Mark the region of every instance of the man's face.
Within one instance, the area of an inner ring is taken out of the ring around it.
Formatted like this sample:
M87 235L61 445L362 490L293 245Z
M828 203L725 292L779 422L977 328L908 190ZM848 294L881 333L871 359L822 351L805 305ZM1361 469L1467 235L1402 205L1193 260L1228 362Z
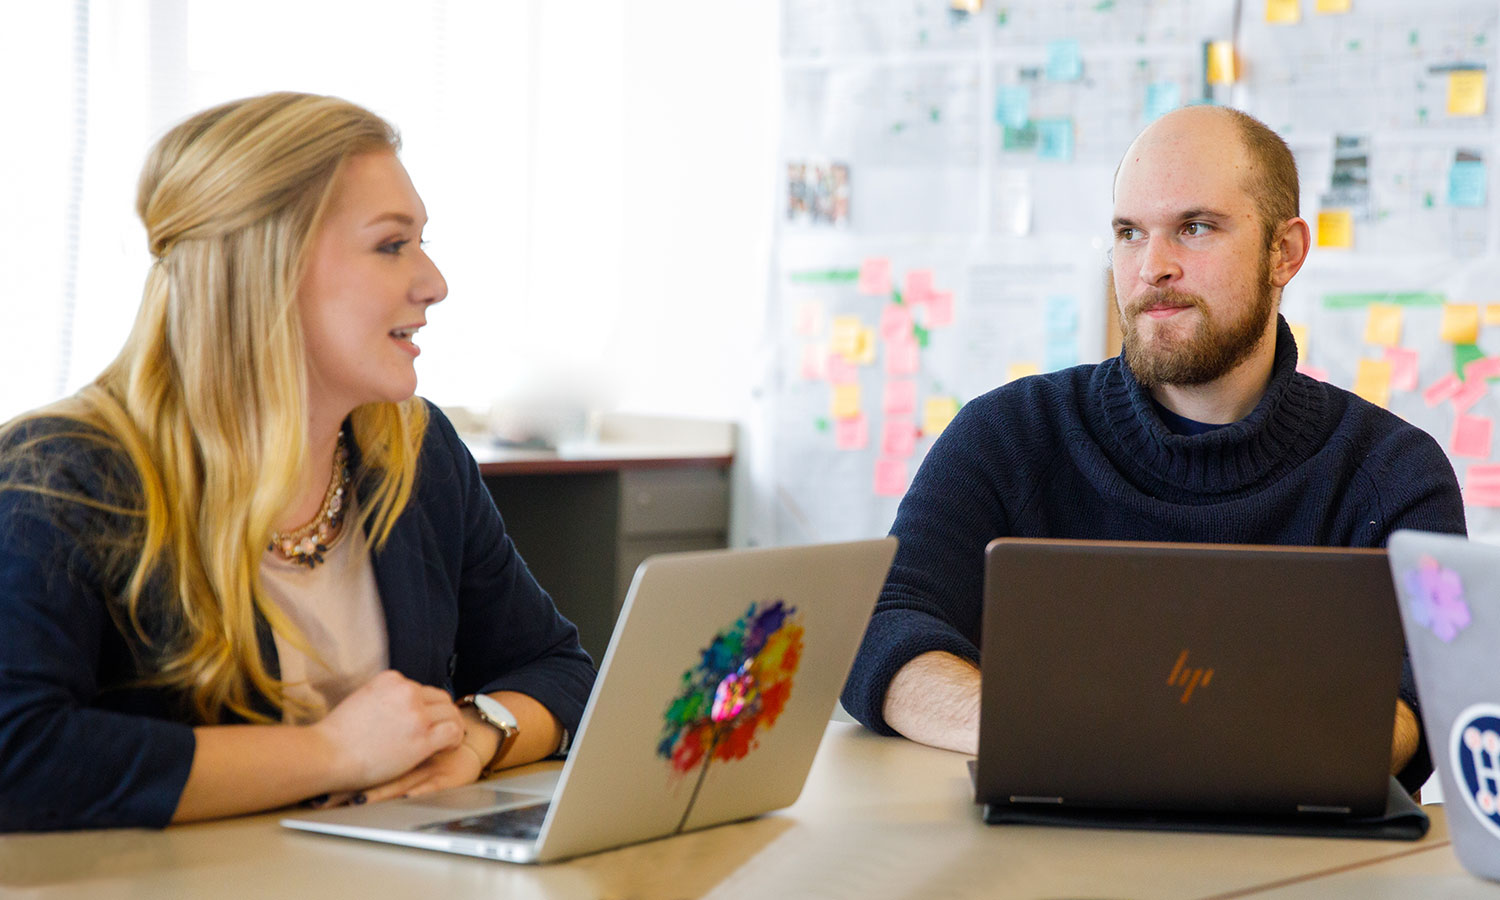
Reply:
M1274 320L1280 289L1272 280L1270 253L1255 200L1245 189L1252 164L1232 124L1215 117L1177 116L1154 125L1135 142L1123 161L1116 180L1112 276L1122 321L1126 361L1143 386L1208 384L1231 371L1268 343L1274 348Z

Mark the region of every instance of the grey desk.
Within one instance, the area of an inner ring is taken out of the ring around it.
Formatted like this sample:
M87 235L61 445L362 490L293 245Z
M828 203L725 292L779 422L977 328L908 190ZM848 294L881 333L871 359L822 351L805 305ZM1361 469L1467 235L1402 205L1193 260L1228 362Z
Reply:
M561 457L554 453L515 451L476 452L483 477L519 550L540 584L552 595L559 609L578 626L583 646L598 663L603 654L634 571L642 560L656 553L727 547L729 520L729 470L733 456L670 456L662 455Z
M230 897L343 898L722 898L1076 898L1356 898L1500 898L1500 887L1466 876L1450 852L1442 807L1432 807L1433 832L1420 843L984 826L973 804L963 757L833 723L829 728L803 796L790 809L761 818L542 867L514 865L283 830L273 814L151 831L133 830L47 835L0 835L0 896L40 898L140 897L153 899Z

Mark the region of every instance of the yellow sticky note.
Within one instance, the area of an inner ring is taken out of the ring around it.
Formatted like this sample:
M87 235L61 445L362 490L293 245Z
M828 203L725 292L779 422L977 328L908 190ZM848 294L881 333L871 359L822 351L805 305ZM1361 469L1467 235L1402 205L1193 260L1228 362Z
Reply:
M1483 311L1483 324L1487 326L1500 325L1500 304L1485 304Z
M1353 246L1353 228L1352 213L1348 210L1336 210L1319 211L1317 218L1317 246L1332 248L1349 248Z
M1447 114L1457 117L1475 117L1483 115L1486 109L1486 74L1484 70L1457 70L1449 73Z
M831 324L831 333L829 345L830 352L840 355L848 361L853 362L858 352L858 344L863 324L858 316L839 316L834 318Z
M959 408L957 400L950 396L936 396L927 398L924 404L923 431L924 436L935 437L942 432L956 415Z
M834 385L831 407L832 416L837 419L852 419L859 416L861 397L859 384L855 383Z
M1308 357L1310 345L1310 334L1308 325L1296 323L1289 323L1289 327L1298 351L1298 360L1299 364L1305 361Z
M1320 14L1333 14L1346 13L1351 10L1351 0L1316 0L1316 12Z
M1265 19L1268 23L1281 24L1294 24L1300 22L1300 0L1267 0L1266 4Z
M1385 346L1396 346L1400 344L1403 315L1402 307L1392 304L1383 304L1377 303L1369 305L1364 340L1367 343Z
M1358 366L1353 393L1376 405L1386 408L1389 404L1392 363L1388 360L1360 359Z
M1039 365L1034 362L1027 361L1010 364L1007 369L1005 383L1033 375L1040 374L1041 370Z
M1207 79L1210 84L1223 84L1232 83L1237 80L1237 72L1234 47L1232 42L1228 40L1216 40L1209 43L1207 61Z
M1440 336L1443 341L1458 344L1477 344L1479 324L1479 310L1477 304L1444 304L1440 328Z
M858 365L873 365L876 358L876 337L874 327L860 327L855 344L855 349L851 361Z

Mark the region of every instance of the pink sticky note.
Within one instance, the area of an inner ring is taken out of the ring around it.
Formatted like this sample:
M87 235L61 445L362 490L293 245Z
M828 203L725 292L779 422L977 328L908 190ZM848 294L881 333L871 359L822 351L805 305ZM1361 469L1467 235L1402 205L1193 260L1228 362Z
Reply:
M1473 464L1468 467L1465 478L1465 489L1488 488L1500 489L1500 465L1494 464L1483 465L1479 464Z
M1457 393L1450 397L1456 411L1461 414L1465 413L1487 394L1488 389L1487 382L1482 379L1466 381Z
M858 381L857 369L840 354L832 353L826 356L826 376L831 383L842 384Z
M1500 356L1491 356L1470 361L1464 368L1464 377L1466 381L1485 379L1500 376Z
M898 497L904 495L907 484L907 462L903 459L891 459L884 458L876 460L874 476L874 493L879 496Z
M913 322L911 308L903 304L890 303L883 309L880 324L880 333L882 338L888 341L893 341L911 337Z
M1413 391L1417 388L1419 356L1417 351L1398 347L1386 347L1385 352L1385 359L1391 363L1391 371L1390 388L1395 390Z
M1494 487L1476 488L1466 487L1463 492L1464 505L1484 507L1500 507L1500 488Z
M920 269L909 271L905 276L905 300L911 304L921 304L927 302L932 293L933 276L931 270Z
M1493 423L1490 418L1461 415L1456 416L1450 447L1455 455L1484 459L1490 456Z
M1308 364L1301 364L1297 366L1296 371L1307 376L1323 382L1328 381L1329 375L1326 369Z
M888 258L869 258L862 261L857 284L857 289L861 294L870 295L887 295L891 293L891 285L890 262Z
M953 296L951 291L936 291L931 294L928 301L928 312L927 321L928 327L943 327L952 324L953 308Z
M815 336L821 328L823 319L823 305L817 301L805 301L799 308L797 318L797 334L804 336Z
M908 458L914 453L917 435L917 430L914 420L908 418L904 419L890 419L885 422L882 444L882 454L887 457L898 458Z
M823 378L826 371L824 367L826 356L822 347L815 344L810 344L803 347L800 370L802 378L808 380L817 380Z
M894 380L886 382L883 401L883 411L888 416L900 416L915 414L917 391L915 381L905 380Z
M1423 393L1424 401L1429 407L1433 407L1455 395L1463 386L1461 379L1455 374L1449 373L1428 387Z
M837 448L843 450L857 450L864 449L868 444L868 421L866 416L862 413L852 418L835 420L835 435Z
M915 338L909 338L903 340L886 342L886 372L890 375L911 375L917 372L920 361L920 348Z

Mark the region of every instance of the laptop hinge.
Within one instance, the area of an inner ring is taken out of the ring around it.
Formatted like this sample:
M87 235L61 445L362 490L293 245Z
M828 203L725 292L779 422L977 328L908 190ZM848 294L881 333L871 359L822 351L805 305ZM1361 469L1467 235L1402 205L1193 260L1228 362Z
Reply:
M1012 803L1049 804L1054 805L1063 805L1063 798L1054 796L1035 796L1011 795L1008 800Z
M1298 804L1297 809L1298 813L1347 815L1352 812L1352 808L1345 806Z

